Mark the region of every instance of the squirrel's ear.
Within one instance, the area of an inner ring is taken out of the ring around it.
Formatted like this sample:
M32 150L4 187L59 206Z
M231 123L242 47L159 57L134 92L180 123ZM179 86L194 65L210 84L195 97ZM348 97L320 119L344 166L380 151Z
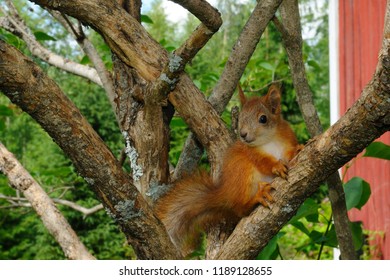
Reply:
M240 101L242 107L246 102L247 101L246 96L245 96L243 91L239 83L238 85L238 86L239 97Z
M271 85L266 96L267 103L269 104L271 111L274 114L280 114L281 112L281 95L280 88L276 85Z

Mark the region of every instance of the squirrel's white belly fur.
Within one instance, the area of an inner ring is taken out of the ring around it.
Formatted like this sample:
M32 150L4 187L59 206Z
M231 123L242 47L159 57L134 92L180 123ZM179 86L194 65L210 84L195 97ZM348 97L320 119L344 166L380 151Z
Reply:
M263 151L274 156L275 158L279 160L282 159L284 152L284 145L278 141L273 141L275 142L270 142L263 145L261 148Z

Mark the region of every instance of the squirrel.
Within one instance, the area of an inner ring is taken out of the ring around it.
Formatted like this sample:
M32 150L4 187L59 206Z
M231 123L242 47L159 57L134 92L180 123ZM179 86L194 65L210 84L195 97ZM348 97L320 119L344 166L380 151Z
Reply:
M288 122L283 119L281 113L281 91L277 85L271 85L266 96L247 98L239 85L239 97L242 109L239 115L238 130L239 138L225 153L221 172L218 179L214 181L206 171L198 171L175 182L170 191L159 200L156 206L156 215L164 224L174 244L186 255L195 249L200 240L201 233L207 231L208 227L214 225L223 219L237 223L241 218L249 215L257 205L261 204L266 207L273 201L270 184L276 176L287 180L288 162L302 149L303 145L299 145L297 139Z

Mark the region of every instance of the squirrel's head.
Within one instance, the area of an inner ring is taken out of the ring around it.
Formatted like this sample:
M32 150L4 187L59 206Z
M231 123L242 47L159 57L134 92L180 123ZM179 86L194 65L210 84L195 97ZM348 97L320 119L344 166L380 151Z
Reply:
M275 85L271 85L266 95L261 97L253 97L249 98L245 96L240 86L239 87L239 95L241 106L241 111L239 117L239 136L241 141L251 146L260 146L265 144L272 140L276 132L276 128L281 118L281 95L280 88Z

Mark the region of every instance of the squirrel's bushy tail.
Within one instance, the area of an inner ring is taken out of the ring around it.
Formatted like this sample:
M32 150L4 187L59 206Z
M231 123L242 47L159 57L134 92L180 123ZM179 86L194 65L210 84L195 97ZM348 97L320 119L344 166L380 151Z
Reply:
M196 173L179 180L175 182L170 191L160 199L156 207L156 213L165 226L174 244L185 254L190 253L199 243L202 231L206 230L206 227L211 224L215 224L216 220L222 218L222 212L219 208L215 200L215 193L216 187L209 175L204 171L200 171Z

